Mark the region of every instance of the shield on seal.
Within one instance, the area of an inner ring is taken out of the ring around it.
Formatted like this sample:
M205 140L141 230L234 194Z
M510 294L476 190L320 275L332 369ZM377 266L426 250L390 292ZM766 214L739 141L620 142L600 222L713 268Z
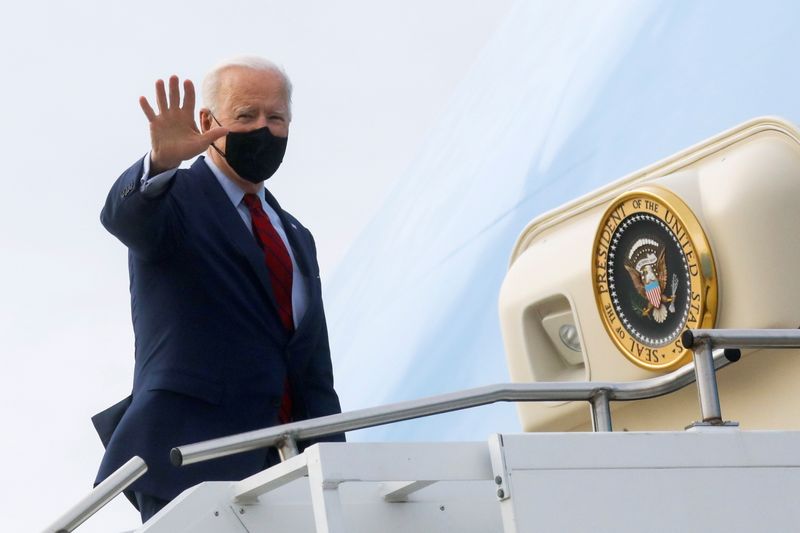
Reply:
M654 280L647 284L645 287L646 296L651 305L655 308L659 308L661 305L661 291L660 286L658 280Z

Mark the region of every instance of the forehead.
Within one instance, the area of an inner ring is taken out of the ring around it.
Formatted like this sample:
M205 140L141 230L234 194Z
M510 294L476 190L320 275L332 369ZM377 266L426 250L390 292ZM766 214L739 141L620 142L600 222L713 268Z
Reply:
M276 107L288 107L286 91L282 77L277 73L273 71L257 70L244 67L231 67L220 72L219 102L223 108L230 109L240 106L249 105Z

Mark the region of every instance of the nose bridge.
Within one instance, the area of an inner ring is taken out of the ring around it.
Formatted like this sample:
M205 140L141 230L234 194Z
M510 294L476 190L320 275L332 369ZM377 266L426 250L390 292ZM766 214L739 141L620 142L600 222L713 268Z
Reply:
M256 128L262 128L268 126L268 115L266 110L261 109L258 113L256 124Z

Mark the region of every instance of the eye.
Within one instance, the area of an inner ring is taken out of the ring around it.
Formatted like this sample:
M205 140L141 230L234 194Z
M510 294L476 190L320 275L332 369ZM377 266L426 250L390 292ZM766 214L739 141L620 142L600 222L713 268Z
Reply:
M269 120L274 121L278 121L282 122L285 120L283 116L279 115L271 115L269 118Z
M249 112L242 112L237 115L237 120L245 120L252 119L253 117L253 113Z

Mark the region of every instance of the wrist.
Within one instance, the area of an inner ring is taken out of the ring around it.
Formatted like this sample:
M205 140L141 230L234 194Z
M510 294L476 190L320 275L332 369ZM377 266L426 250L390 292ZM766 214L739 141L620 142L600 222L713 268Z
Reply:
M154 176L166 171L179 167L182 161L173 162L175 161L164 161L155 156L151 152L150 157L150 165L149 176Z

